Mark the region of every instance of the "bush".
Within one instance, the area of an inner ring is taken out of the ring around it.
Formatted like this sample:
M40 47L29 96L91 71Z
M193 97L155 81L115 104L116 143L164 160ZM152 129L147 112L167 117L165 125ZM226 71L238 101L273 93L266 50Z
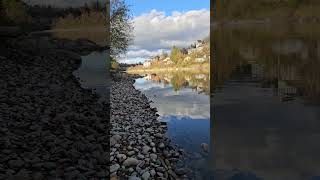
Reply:
M21 2L17 0L1 0L0 13L0 15L1 23L6 24L11 24L15 25L26 24L31 22L31 18L27 13L25 5Z
M111 58L111 69L113 70L117 70L119 67L119 63L113 58Z
M170 57L172 61L176 64L179 64L180 60L182 62L184 58L184 56L180 49L174 46L173 47L171 51L171 57Z

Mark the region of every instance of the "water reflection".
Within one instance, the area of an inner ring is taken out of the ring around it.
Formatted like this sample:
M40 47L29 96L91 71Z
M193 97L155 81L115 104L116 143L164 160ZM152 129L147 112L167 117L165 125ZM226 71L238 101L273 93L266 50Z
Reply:
M310 179L320 175L320 144L317 140L320 136L320 70L320 34L314 30L319 29L320 25L312 25L281 25L271 26L273 25L216 28L213 32L214 62L212 73L213 81L211 89L213 89L212 108L214 118L212 136L214 143L212 147L214 152L212 162L212 168L216 170L218 179L254 179L281 180L286 179L295 180ZM247 172L247 176L243 176Z
M136 79L135 87L140 90L153 102L152 105L157 108L160 120L168 122L168 128L167 135L171 138L172 142L180 147L185 149L188 154L186 161L188 166L192 169L196 170L196 173L189 176L201 178L202 179L208 175L207 170L208 172L208 155L201 147L201 143L205 143L210 144L210 121L209 86L209 75L207 74L184 72L171 72L173 73L161 74L147 74L142 78Z
M165 87L169 85L171 85L171 86L175 92L177 92L184 88L187 88L195 91L199 93L203 93L207 95L211 94L210 93L210 74L208 73L199 72L187 71L176 71L172 72L161 72L150 74L140 74L143 75L145 80L148 80L159 84Z
M101 96L104 100L108 100L109 98L110 79L108 71L108 67L109 58L108 51L103 51L105 52L93 52L85 56L82 56L82 60L80 68L74 71L73 74L78 78L82 88L89 89L91 89Z

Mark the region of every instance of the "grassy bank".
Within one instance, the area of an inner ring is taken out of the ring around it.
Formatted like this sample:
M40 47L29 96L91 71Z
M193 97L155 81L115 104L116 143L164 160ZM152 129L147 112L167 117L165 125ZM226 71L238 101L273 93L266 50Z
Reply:
M210 64L208 63L203 63L201 64L193 64L189 66L181 67L176 66L158 67L145 68L142 66L137 66L128 68L127 72L131 74L133 74L138 73L136 74L143 73L148 73L167 72L183 71L194 72L198 72L209 73L210 71Z

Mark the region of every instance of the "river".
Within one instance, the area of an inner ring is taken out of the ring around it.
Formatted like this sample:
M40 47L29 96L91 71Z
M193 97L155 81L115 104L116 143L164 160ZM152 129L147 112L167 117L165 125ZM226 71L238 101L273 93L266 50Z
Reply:
M109 102L110 86L111 81L110 80L109 74L108 67L110 67L108 63L106 62L109 62L108 50L101 52L92 52L89 54L81 57L82 60L80 68L73 72L73 74L78 78L82 88L86 89L90 89L92 90L100 96L101 100L103 100L107 102Z
M177 145L179 148L183 148L187 155L183 162L196 172L189 175L191 176L203 179L209 175L207 166L209 158L209 153L205 151L201 145L203 143L210 145L210 106L209 87L210 79L209 74L201 74L186 72L174 72L176 73L154 74L145 74L143 78L136 79L134 86L148 97L152 102L151 106L156 107L159 115L159 120L167 122L168 126L167 135L171 140L173 145Z
M320 33L318 24L303 24L299 25L287 24L279 24L275 25L260 25L217 28L212 31L214 52L211 74L212 78L211 85L212 92L211 105L213 133L212 138L212 169L221 172L216 174L216 179L235 179L297 180L319 179L320 171L320 145L319 141L320 131Z

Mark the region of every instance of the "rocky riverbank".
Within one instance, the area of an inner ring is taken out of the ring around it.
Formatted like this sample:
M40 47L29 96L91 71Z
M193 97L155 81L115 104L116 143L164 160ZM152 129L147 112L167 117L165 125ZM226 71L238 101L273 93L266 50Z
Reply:
M136 180L141 179L145 180L150 179L187 179L186 175L186 170L181 163L180 157L184 154L182 149L179 150L170 144L170 140L165 136L166 128L166 123L157 121L158 114L155 108L150 107L150 103L147 97L133 87L134 79L131 75L113 79L111 94L111 119L110 142L111 147L110 160L111 163L110 168L111 177L115 179L125 179Z
M32 179L36 180L55 179L107 179L109 175L109 140L107 132L109 125L109 106L106 102L98 103L99 97L90 90L82 89L77 79L71 73L80 66L81 62L80 52L88 52L100 49L96 44L86 40L71 41L57 39L49 37L35 37L25 36L17 38L2 38L0 60L0 179L25 180Z

